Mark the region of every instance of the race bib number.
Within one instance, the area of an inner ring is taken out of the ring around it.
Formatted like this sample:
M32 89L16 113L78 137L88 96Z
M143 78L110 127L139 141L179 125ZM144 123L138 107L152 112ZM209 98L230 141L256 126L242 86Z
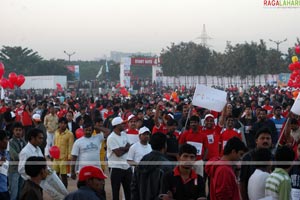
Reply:
M213 135L207 135L207 139L209 144L213 144L214 143L214 139Z
M8 161L5 161L0 168L0 173L6 176L8 175L8 171L9 163Z
M297 199L298 200L300 195L300 189L298 189L292 188L291 193L292 200L296 200Z
M186 142L189 144L193 146L197 149L197 154L198 156L202 154L202 148L203 144L202 143L194 142Z

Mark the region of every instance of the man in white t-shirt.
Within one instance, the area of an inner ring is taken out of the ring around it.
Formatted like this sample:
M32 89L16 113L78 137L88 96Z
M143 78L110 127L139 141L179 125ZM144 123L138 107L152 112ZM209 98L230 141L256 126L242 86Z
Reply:
M83 127L84 133L84 137L82 137L74 142L73 147L71 153L72 157L71 172L71 178L75 180L76 178L75 168L75 164L76 160L78 160L79 168L79 170L83 167L88 165L92 165L101 168L100 161L100 152L101 144L104 139L104 137L103 133L95 134L97 135L92 136L93 126L89 123L85 123Z
M110 172L111 183L112 189L113 200L119 200L119 195L120 185L122 184L124 190L125 198L126 200L130 200L130 188L132 173L130 166L127 162L127 153L129 149L130 145L128 140L127 135L124 131L124 122L121 117L115 117L111 123L113 128L113 132L109 136L107 140L107 151L108 165Z
M146 127L143 127L139 129L139 142L134 143L129 149L128 154L127 160L129 164L134 166L138 164L143 157L145 155L151 152L152 150L150 143L149 145L150 134L151 134L150 130Z
M269 149L265 148L256 149L253 155L253 161L258 163L255 167L256 169L254 172L250 177L248 183L248 194L249 200L253 200L260 199L265 197L265 190L266 180L270 174L271 170L272 155ZM261 162L265 163L263 166Z
M31 178L26 174L25 169L25 165L26 161L28 158L33 156L44 157L41 150L39 146L43 143L44 136L42 130L35 128L33 129L31 129L28 134L28 142L26 146L22 149L19 155L19 160L18 171L24 180L27 180Z

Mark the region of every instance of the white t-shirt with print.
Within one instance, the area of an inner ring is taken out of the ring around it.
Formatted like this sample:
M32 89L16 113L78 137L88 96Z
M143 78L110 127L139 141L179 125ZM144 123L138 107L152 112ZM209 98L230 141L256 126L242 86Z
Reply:
M104 137L102 133L89 137L91 138L83 137L82 137L74 142L72 150L71 155L77 156L77 160L79 164L79 170L83 167L88 165L92 165L100 168L100 155L101 143L104 139Z

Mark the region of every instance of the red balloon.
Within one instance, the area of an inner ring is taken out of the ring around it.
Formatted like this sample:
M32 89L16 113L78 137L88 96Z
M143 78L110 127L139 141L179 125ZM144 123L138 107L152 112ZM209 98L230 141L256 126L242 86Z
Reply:
M17 80L15 84L16 85L19 87L22 86L25 81L25 79L24 75L21 74L17 76Z
M84 137L84 132L82 128L78 128L75 132L76 138L78 139L82 137L83 135Z
M60 157L60 151L59 147L55 146L51 146L53 147L50 147L49 152L50 156L55 159L59 159Z
M288 66L289 70L291 70L291 71L295 70L295 68L294 63L292 63Z
M3 63L1 61L0 64L0 77L2 77L5 71L5 68Z
M296 54L300 54L300 46L298 44L295 48L295 52Z
M11 80L7 80L8 87L11 89L14 89L14 85Z
M6 78L3 78L0 80L0 84L5 90L8 86L8 80Z
M8 77L12 84L16 84L18 78L16 73L15 72L11 72L11 74L10 72Z
M293 64L293 65L296 70L300 70L300 62L298 61L294 63Z

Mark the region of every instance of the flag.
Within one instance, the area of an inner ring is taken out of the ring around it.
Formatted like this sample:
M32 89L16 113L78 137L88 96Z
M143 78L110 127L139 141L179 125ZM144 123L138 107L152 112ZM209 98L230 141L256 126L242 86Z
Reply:
M106 67L106 73L109 73L109 70L107 60L106 61L106 65L105 63Z
M97 76L96 74L96 78L99 78L102 73L103 67L103 65L102 65L99 70Z

